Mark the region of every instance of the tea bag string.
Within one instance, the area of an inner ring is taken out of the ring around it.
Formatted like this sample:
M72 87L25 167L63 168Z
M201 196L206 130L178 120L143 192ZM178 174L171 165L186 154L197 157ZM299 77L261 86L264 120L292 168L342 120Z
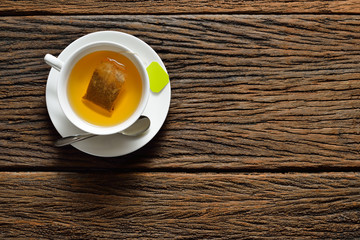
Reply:
M138 58L146 67L148 65L146 61L141 58L139 54L129 51L123 51L120 53L125 53L134 55L134 56L138 57Z

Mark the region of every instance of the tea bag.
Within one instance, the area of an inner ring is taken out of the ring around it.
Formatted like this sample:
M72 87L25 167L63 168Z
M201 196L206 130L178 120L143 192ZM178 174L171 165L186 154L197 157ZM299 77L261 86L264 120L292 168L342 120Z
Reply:
M104 109L111 114L114 109L114 105L117 98L125 81L125 70L124 66L112 59L106 58L96 67L94 71L91 79L88 86L86 94L83 97L83 99L91 102Z

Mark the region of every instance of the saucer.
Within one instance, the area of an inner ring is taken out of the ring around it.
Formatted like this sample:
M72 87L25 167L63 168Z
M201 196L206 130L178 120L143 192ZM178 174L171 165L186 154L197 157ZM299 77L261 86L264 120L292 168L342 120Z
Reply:
M148 103L142 115L148 116L152 123L150 127L142 136L133 137L116 134L95 137L72 144L76 148L81 151L91 155L103 157L113 157L125 155L135 151L139 149L149 142L158 132L162 126L166 118L170 104L171 93L170 82L158 93L150 92ZM155 51L151 47L141 40L131 35L125 33L113 31L103 31L89 34L82 37L74 41L62 51L58 57L60 60L65 61L74 50L86 44L96 41L104 40L108 41L121 43L137 54L142 61L148 66L151 62L157 62L166 72L166 69L162 61ZM46 88L46 101L48 113L53 124L61 136L66 136L84 133L84 132L71 123L66 117L60 106L57 95L57 81L59 76L59 72L51 68L48 78Z

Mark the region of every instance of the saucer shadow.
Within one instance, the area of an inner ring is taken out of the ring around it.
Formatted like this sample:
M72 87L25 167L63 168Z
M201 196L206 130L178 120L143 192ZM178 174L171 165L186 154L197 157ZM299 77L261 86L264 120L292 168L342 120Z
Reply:
M87 154L77 149L72 146L67 146L56 149L57 154L58 164L56 165L62 166L61 168L83 172L105 171L118 172L145 171L145 169L151 168L152 159L159 158L161 154L160 152L162 140L166 133L166 131L160 130L154 137L154 138L141 148L131 153L122 156L114 157L100 157Z

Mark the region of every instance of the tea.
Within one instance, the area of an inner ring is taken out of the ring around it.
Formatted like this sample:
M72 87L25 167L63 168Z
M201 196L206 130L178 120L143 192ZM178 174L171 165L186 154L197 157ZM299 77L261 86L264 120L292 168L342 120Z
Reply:
M142 83L140 75L135 65L126 57L122 54L110 51L97 51L87 55L78 61L73 68L69 77L67 89L69 101L74 111L84 120L92 124L100 126L112 126L121 123L131 116L135 111L141 99L142 87ZM123 71L126 79L125 80L121 87L121 92L117 97L112 113L110 115L105 113L102 109L94 104L90 105L83 101L83 96L85 95L94 71L104 59L110 59L123 66Z

